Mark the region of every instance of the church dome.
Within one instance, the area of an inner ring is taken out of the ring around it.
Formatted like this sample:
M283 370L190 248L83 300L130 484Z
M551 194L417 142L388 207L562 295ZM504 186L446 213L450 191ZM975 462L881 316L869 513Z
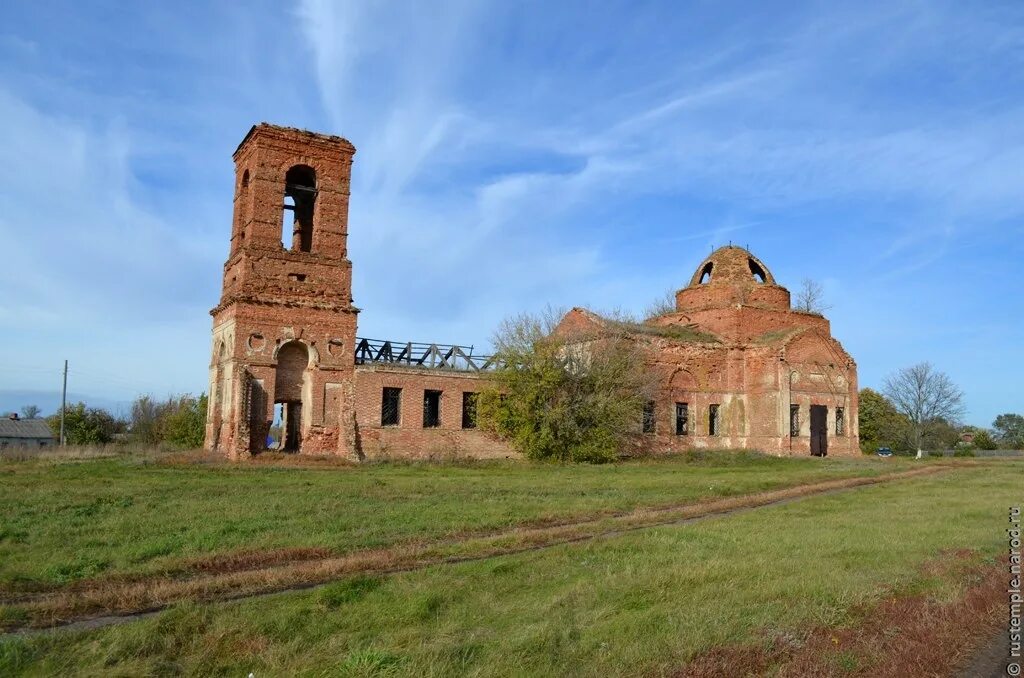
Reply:
M734 246L726 246L716 250L698 267L689 283L689 287L704 285L725 285L746 287L759 284L775 285L775 280L771 273L763 263L746 249Z
M790 309L790 294L786 289L777 284L771 272L763 262L746 249L730 245L713 251L697 268L688 285L676 294L677 310L683 311L701 308L731 306L738 304L783 309Z

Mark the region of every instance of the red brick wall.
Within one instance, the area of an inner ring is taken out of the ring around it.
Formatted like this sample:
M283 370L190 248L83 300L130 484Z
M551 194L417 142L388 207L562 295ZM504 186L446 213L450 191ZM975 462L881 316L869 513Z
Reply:
M464 392L479 392L486 383L486 376L472 372L446 372L436 369L421 369L380 365L366 365L355 368L355 407L358 447L363 456L370 459L388 457L425 458L458 457L499 458L519 456L501 441L494 440L479 430L462 428L462 400ZM402 388L399 426L381 426L382 392L384 387ZM423 396L426 389L442 391L440 427L423 428Z

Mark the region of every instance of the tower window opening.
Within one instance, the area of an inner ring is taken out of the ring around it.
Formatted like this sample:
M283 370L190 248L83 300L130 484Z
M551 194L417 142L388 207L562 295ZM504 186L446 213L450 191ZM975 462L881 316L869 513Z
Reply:
M767 281L767 277L763 268L756 262L752 259L749 259L748 262L751 273L756 282L763 284Z
M713 265L714 263L708 262L701 271L699 280L699 284L707 284L711 280Z
M291 249L294 236L295 206L294 198L290 196L285 195L282 211L281 237L282 241L282 246L286 249Z
M315 170L302 164L293 167L286 172L282 222L282 242L286 249L305 252L311 251L315 202L317 193ZM289 225L289 212L291 216Z

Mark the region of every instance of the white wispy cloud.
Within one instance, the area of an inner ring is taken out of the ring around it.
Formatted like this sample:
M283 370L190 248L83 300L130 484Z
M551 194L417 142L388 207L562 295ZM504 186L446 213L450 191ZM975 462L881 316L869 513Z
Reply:
M266 120L344 135L357 145L349 239L363 333L481 344L502 315L547 304L642 308L648 299L685 281L708 248L732 240L753 246L786 282L816 275L839 300L835 322L863 342L856 350L870 363L872 340L855 323L867 313L893 319L858 300L878 296L915 305L922 271L960 269L959 253L972 242L999 242L1006 251L1022 231L1024 175L1024 8L1013 2L969 6L954 2L758 5L737 13L715 3L605 3L600 13L570 2L541 5L474 1L377 3L304 0L292 7L191 6L169 10L141 6L108 20L69 6L66 20L41 5L0 33L0 232L10 266L0 269L0 325L50 328L49 349L74 327L97 359L116 360L108 315L132 326L139 366L150 344L180 343L167 373L194 363L201 382L207 347L205 310L215 302L230 220L231 151L250 123ZM919 327L935 327L948 315L955 298L931 309ZM18 346L42 345L40 332Z

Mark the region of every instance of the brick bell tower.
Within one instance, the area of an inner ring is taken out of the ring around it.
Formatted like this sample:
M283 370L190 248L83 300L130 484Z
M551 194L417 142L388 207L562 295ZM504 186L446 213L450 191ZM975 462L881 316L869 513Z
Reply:
M278 422L282 432L272 447L290 452L352 455L355 435L353 411L354 344L358 309L352 305L351 264L347 256L347 229L351 167L355 148L344 138L262 123L251 128L235 152L236 178L230 252L225 265L221 300L214 310L206 448L239 460L267 449L271 425Z

